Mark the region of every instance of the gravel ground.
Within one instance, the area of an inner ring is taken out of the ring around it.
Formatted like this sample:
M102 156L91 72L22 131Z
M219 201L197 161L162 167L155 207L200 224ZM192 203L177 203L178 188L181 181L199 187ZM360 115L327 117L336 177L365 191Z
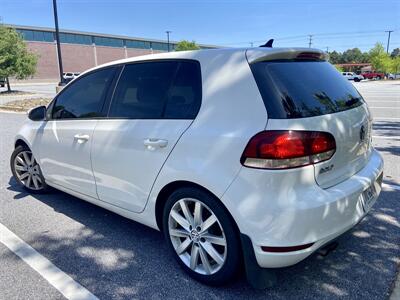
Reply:
M357 226L339 239L339 247L326 257L315 254L297 265L277 271L278 285L270 289L260 291L253 289L241 278L227 286L215 288L202 285L186 276L168 253L167 248L160 233L66 194L55 191L47 195L28 195L18 187L11 177L8 164L14 135L26 117L22 114L0 113L0 222L62 270L101 299L205 299L248 299L379 299L389 298L400 262L400 226L399 191L385 188L370 214ZM374 144L385 157L385 182L395 184L400 183L400 115L393 108L399 102L400 86L377 82L360 82L357 86L372 107L381 105L383 100L390 101L388 109L371 109L376 118L385 118L390 115L392 119L378 119L374 125ZM33 299L62 299L61 294L0 243L0 299L28 298Z

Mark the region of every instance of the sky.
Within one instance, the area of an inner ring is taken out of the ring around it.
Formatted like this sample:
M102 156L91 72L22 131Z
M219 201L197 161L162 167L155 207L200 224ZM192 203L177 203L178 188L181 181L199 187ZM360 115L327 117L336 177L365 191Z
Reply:
M395 30L391 35L390 50L400 46L400 0L352 0L276 1L236 0L231 1L215 0L193 1L149 0L145 1L125 0L58 0L59 27L65 29L148 38L166 39L166 30L172 31L171 40L178 41L183 39L196 41L198 43L234 47L243 47L258 46L271 38L275 39L274 46L279 47L291 46L308 47L310 34L312 37L312 47L330 51L334 50L341 51L356 47L366 51L373 47L376 42L381 42L386 47L388 35L385 30ZM54 27L52 0L0 0L0 15L2 23L35 26Z

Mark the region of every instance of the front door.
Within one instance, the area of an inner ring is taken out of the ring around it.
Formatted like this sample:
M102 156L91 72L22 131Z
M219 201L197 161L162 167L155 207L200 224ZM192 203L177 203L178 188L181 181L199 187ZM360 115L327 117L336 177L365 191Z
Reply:
M97 118L102 116L102 110L108 86L113 78L114 72L114 68L108 68L95 71L85 75L69 85L57 96L50 108L47 116L48 120L43 127L38 136L40 145L39 158L39 162L46 181L63 187L92 197L97 198L96 189L91 163L90 153L94 130L97 123Z

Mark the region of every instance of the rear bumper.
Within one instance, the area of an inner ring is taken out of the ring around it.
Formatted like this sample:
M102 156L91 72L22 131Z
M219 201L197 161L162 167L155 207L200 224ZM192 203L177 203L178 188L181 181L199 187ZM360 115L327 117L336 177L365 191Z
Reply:
M283 267L293 265L304 259L316 250L354 226L369 212L364 206L362 193L374 183L376 194L372 202L374 203L379 195L381 187L377 180L383 170L383 159L377 151L373 150L367 165L360 171L347 180L328 189L323 189L315 184L313 167L297 169L282 174L274 172L274 176L268 176L265 170L256 170L244 168L223 197L223 201L230 211L237 222L241 233L250 236L258 265L265 268ZM314 243L310 247L303 250L279 253L262 251L262 246L277 247L286 247L309 244Z

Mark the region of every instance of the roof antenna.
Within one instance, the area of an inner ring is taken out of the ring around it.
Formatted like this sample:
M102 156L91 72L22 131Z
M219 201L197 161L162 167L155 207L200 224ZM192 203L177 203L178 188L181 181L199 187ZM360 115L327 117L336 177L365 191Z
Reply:
M260 45L259 47L263 47L272 48L272 46L274 39L270 39L269 41L268 39L268 43L267 41L264 45Z

